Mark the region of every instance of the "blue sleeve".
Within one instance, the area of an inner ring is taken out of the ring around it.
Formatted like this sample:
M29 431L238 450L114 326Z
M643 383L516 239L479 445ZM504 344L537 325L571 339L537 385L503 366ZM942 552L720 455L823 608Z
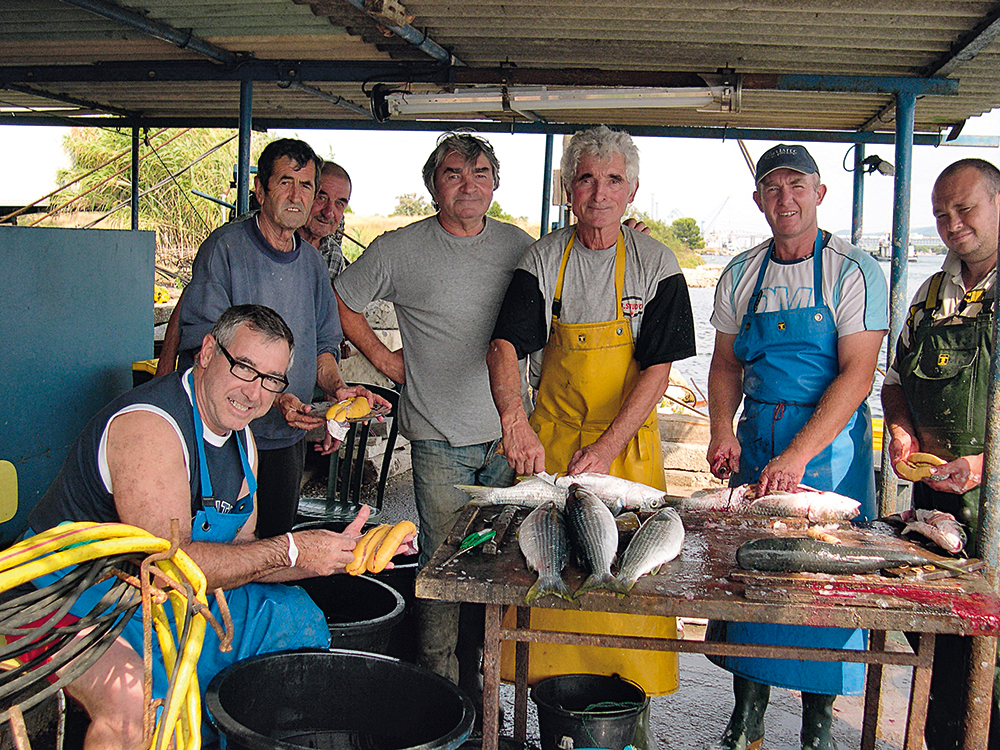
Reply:
M223 311L232 305L232 274L227 246L219 244L213 234L201 245L193 263L191 282L184 288L179 317L180 337L179 351L196 350Z

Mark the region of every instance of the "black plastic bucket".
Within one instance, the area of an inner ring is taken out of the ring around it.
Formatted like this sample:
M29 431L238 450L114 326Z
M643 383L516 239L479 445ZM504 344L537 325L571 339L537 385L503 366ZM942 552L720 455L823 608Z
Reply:
M531 689L531 698L537 706L539 730L542 750L558 750L565 736L573 740L573 748L605 748L611 750L622 750L633 741L640 713L648 703L648 698L642 688L635 683L618 677L586 674L569 674L542 679Z
M469 737L475 713L470 701L456 686L430 671L387 656L346 650L290 652L264 655L238 662L219 673L208 686L204 705L221 736L224 750L291 750L304 747L325 750L455 750Z
M370 648L333 642L334 647L351 648L382 653L415 663L417 656L416 623L414 618L415 578L418 571L416 555L397 555L392 559L393 567L374 574L366 574L365 578L372 578L393 588L403 599L405 606L402 618L394 621L387 645L383 648ZM331 521L315 521L297 525L295 529L322 529L341 533L347 524L343 522ZM369 524L364 530L372 529L376 524Z
M336 575L306 579L298 582L324 613L331 633L331 647L378 653L386 652L394 628L404 615L405 605L403 597L389 585L368 576Z

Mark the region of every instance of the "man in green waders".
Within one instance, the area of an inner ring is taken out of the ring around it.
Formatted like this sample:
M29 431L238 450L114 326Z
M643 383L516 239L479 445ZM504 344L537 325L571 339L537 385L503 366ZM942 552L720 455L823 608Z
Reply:
M906 324L898 340L894 362L883 383L882 400L886 428L890 436L889 455L893 465L918 452L932 453L948 463L932 468L932 475L912 486L913 507L951 512L970 531L970 546L974 548L982 473L993 310L995 299L1000 193L1000 171L991 163L978 159L963 159L946 168L936 180L931 197L939 235L949 250L941 270L925 281L914 297ZM965 680L970 639L952 635L939 635L936 640L930 702L925 737L929 750L959 747L959 731L964 714ZM998 677L995 672L989 748L1000 747L1000 717Z
M754 199L772 230L774 238L733 258L717 285L712 323L717 332L709 379L711 437L707 458L716 476L729 477L731 486L756 482L758 493L793 490L799 483L845 495L861 502L861 521L876 515L871 422L867 402L882 341L888 327L886 283L877 262L866 252L818 228L817 209L826 193L815 162L804 146L780 144L765 152L756 165ZM764 715L772 685L802 691L802 750L832 750L833 703L837 695L863 692L864 664L713 655L712 661L733 673L734 711L717 747L723 750L758 749L764 738ZM863 650L866 646L866 631L765 623L711 622L706 639L731 642ZM742 402L743 409L737 432L733 433L733 419Z

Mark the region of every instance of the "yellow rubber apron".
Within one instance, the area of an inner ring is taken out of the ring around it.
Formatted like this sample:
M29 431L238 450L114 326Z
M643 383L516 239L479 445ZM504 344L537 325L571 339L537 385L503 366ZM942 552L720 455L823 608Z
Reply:
M602 323L563 324L558 319L565 270L575 238L575 231L564 249L556 287L550 335L543 352L542 370L535 409L529 420L546 452L546 472L564 472L575 451L596 441L616 417L640 374L635 356L631 326L621 310L625 270L625 246L621 232L617 241L615 274L616 318ZM552 675L583 673L611 675L615 673L639 683L650 696L673 693L678 687L677 652L654 652L630 649L533 643L529 647L529 685ZM551 609L531 608L532 629L599 634L676 638L676 618ZM655 407L636 435L611 465L611 475L666 489L657 413ZM506 681L514 678L514 643L504 642L502 654L502 676ZM512 627L516 621L513 607L505 615L504 624Z

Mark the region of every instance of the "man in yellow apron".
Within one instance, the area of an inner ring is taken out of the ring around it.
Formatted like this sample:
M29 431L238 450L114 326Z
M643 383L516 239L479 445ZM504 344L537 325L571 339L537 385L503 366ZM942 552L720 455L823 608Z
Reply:
M638 188L638 151L628 134L602 127L575 133L563 155L562 172L578 224L546 235L531 247L514 274L499 315L487 359L494 399L501 418L505 455L518 474L601 472L665 488L656 406L666 390L671 363L695 354L692 314L685 281L673 253L657 241L620 223ZM565 673L621 674L640 683L649 694L667 694L677 688L676 653L657 654L606 648L530 644L529 682ZM554 630L674 636L675 619L533 608L532 626ZM531 378L538 397L530 421L520 397L517 358L531 355Z

